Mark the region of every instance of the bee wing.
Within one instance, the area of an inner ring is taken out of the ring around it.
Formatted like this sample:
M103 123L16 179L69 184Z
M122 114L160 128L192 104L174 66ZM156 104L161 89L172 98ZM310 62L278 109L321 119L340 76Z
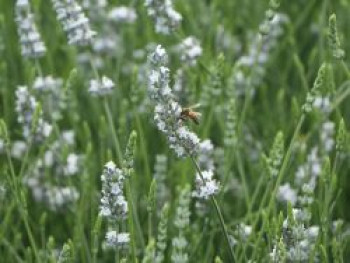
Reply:
M199 103L195 104L189 107L191 109L197 109L201 107L201 105L202 104Z

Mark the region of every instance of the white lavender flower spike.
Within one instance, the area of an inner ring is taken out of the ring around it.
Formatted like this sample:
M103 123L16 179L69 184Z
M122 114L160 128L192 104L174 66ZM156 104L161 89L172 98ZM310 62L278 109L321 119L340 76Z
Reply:
M21 53L23 57L34 58L38 58L44 56L46 52L46 48L44 43L41 38L39 31L38 31L34 22L34 16L30 10L30 6L28 0L17 0L15 8L16 19L18 30L18 34L21 46Z
M111 161L105 164L103 173L101 177L102 181L102 193L100 210L100 214L105 217L111 220L121 220L126 218L128 210L128 206L124 196L123 191L124 176L122 171L116 167L116 165Z
M107 77L103 75L102 79L94 79L90 80L89 93L94 96L105 96L111 94L115 85L113 81Z
M131 24L135 22L137 18L137 15L134 9L124 6L120 6L113 8L108 14L108 19L111 21L118 23L124 23Z
M68 43L71 45L82 46L86 46L92 42L93 38L96 34L90 27L89 19L85 15L82 10L82 8L76 0L52 0L53 5L56 12L57 18L60 22L63 28L67 35L68 39Z
M150 96L155 101L154 119L159 130L167 136L170 148L174 150L179 157L196 154L197 153L200 140L195 133L191 132L184 124L184 122L181 118L182 107L179 104L175 99L169 84L170 81L169 76L170 71L167 67L167 63L168 59L166 51L159 44L153 53L149 57L149 62L151 69L149 76L148 88Z
M219 185L217 181L213 178L213 173L210 169L206 171L202 171L202 178L198 173L196 176L196 190L193 194L193 196L202 199L207 199L211 196L216 194L219 190Z
M119 247L122 248L126 248L128 245L130 241L130 234L128 233L117 233L116 231L112 230L111 230L106 233L106 246L109 248L115 248Z
M172 0L145 0L145 6L147 9L148 15L154 20L155 26L155 31L160 34L169 35L178 27L182 20L182 16L173 8Z
M24 139L28 139L32 134L32 124L35 111L38 103L34 96L31 95L29 91L27 86L19 86L16 91L16 103L15 110L18 115L17 120L22 126ZM40 141L47 137L51 134L52 128L50 124L43 120L41 113L37 121L37 126L35 131L34 138L36 141Z
M181 60L183 62L189 66L194 66L197 64L197 60L202 54L202 49L200 45L200 43L198 39L192 36L186 38L179 44L178 48Z

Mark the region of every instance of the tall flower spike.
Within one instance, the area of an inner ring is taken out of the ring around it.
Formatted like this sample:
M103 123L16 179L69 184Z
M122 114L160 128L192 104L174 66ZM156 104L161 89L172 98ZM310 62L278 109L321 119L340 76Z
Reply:
M16 103L15 110L18 115L17 121L22 125L23 133L24 138L28 139L32 133L32 128L35 118L35 114L38 104L34 96L32 96L26 86L19 86L16 91ZM35 139L40 141L44 138L48 137L51 133L52 129L51 125L43 120L41 112L39 112L37 118L34 133Z
M156 247L156 251L155 260L154 258L155 263L160 263L164 262L166 246L167 246L167 229L169 213L169 205L166 203L163 207L161 212L159 225L158 226L158 233Z
M147 10L148 15L154 20L155 24L155 32L163 34L168 35L172 33L172 31L178 27L182 20L182 16L178 12L174 10L172 0L145 0L145 6Z
M197 60L202 54L202 48L198 39L192 36L186 38L180 43L178 47L180 55L181 61L188 65L189 66L194 66L197 64Z
M20 40L21 48L21 53L23 57L36 58L44 56L46 52L46 48L44 42L43 42L34 22L34 16L30 10L30 6L28 0L17 0L15 8L16 19L18 30L18 35Z
M101 215L107 218L112 221L119 221L126 218L128 210L128 206L123 193L123 184L125 178L121 170L117 168L113 161L111 161L107 163L106 162L103 173L101 177L102 181L102 194L100 210Z
M167 156L162 154L158 154L157 156L156 154L156 158L154 166L154 179L156 180L157 184L157 194L156 192L157 197L158 205L162 204L167 200L169 199L169 190L165 181L166 179L168 169L167 164Z
M177 206L174 222L175 227L178 229L178 235L172 239L172 244L171 261L174 263L185 263L189 261L188 252L187 254L188 248L188 242L185 233L189 226L190 222L190 212L189 208L191 199L190 190L188 186L185 186L180 193L178 207Z
M105 244L107 248L122 249L127 248L130 241L129 233L125 232L117 232L115 227L121 222L127 218L128 210L128 204L125 198L124 193L124 186L125 176L123 170L118 169L113 161L109 161L105 165L103 173L101 177L102 181L102 195L100 209L100 214L108 219L109 229L106 234L106 240Z
M159 44L155 51L150 55L148 59L151 69L149 77L148 89L151 97L156 104L154 112L155 112L154 119L158 129L166 135L171 149L175 151L180 158L189 154L192 155L197 153L200 140L195 133L191 132L184 124L184 122L181 117L182 109L178 102L175 99L169 84L170 81L169 76L170 71L167 67L167 53Z
M66 33L68 38L68 42L70 45L83 46L90 44L93 38L97 34L90 28L89 19L85 15L82 10L82 8L76 0L52 0L53 5L56 12L57 18L62 25L63 29Z
M313 107L318 107L318 102L317 97L318 99L321 90L325 82L325 78L327 67L325 63L324 62L319 69L317 76L313 85L313 87L310 92L307 93L306 101L302 107L302 110L306 113L308 113L312 111Z
M345 52L341 47L337 31L336 19L336 15L334 14L332 14L329 18L329 19L328 40L331 52L333 57L337 59L343 59L345 56Z

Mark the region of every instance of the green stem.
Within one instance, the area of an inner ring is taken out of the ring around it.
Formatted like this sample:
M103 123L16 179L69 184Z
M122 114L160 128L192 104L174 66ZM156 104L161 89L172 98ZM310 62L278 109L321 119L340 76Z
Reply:
M23 207L22 201L25 202L25 200L22 200L21 195L21 191L18 180L22 177L16 178L14 168L10 154L10 150L7 145L6 148L6 154L9 166L10 166L10 172L13 188L14 186L14 192L16 201L19 208L19 211L23 221L31 246L34 251L35 259L36 257L36 262L41 262L41 261L35 241L34 237L30 228L28 220L28 216L26 207ZM21 170L22 172L22 168L21 166Z
M246 178L244 170L242 163L242 160L240 152L236 148L235 152L237 163L239 174L242 184L244 195L245 199L246 207L248 210L249 211L250 204L250 200L248 188L246 180Z
M143 127L142 129L141 121L139 116L140 115L135 112L134 113L136 120L136 124L140 138L141 149L145 167L147 179L152 180L151 175L151 170L149 164L150 163L149 160L147 151L146 140L144 136Z
M104 106L107 117L108 122L110 130L112 133L112 135L117 154L117 159L119 164L121 164L122 157L122 153L116 130L114 124L113 118L109 104L107 100L107 98L105 98L104 102Z
M236 262L235 257L233 250L231 246L227 229L225 224L224 219L219 206L214 196L210 196L210 198L211 202L214 207L218 218L220 222L221 229L225 238L226 243L228 247L230 255L232 262ZM193 156L191 154L190 156L192 161L197 171L203 182L205 181L201 170L197 162Z
M21 259L21 258L17 252L16 250L11 243L4 238L3 239L2 237L1 242L5 248L9 251L10 255L11 253L13 257L12 259L16 259L16 262L21 263L25 263L25 261Z
M343 59L341 62L342 67L346 74L347 78L349 78L350 80L350 71L345 62L344 61Z
M130 179L127 179L126 182L126 192L127 196L128 204L131 209L132 213L129 216L129 226L131 237L131 243L132 261L133 263L137 263L136 248L135 242L136 238L134 228L134 222L139 220L136 220L137 217L134 217L135 213L134 212L134 208L132 195L131 190ZM135 224L138 226L139 228L139 224Z

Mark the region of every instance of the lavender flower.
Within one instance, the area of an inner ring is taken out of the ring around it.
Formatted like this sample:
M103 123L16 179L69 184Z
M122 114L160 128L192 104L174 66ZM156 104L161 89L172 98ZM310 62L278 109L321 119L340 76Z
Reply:
M255 35L251 41L250 40L251 45L249 49L247 54L240 57L237 62L237 67L232 77L236 87L236 91L239 95L243 95L246 89L250 88L252 93L254 93L256 88L260 85L265 75L265 68L268 61L273 51L278 44L278 40L283 33L283 25L288 23L289 19L286 15L282 14L275 14L275 15L272 21L269 21L269 29L268 36L262 36L259 34ZM251 68L254 64L254 69L252 72Z
M326 114L331 112L331 104L330 97L327 96L323 97L320 95L319 95L315 97L313 103L313 107L320 110L322 112Z
M167 55L165 50L159 45L158 45L154 53L149 56L149 63L151 67L151 71L149 75L149 81L148 88L151 98L156 102L154 119L158 129L166 135L171 149L175 151L179 157L196 154L198 150L199 143L200 141L196 134L188 130L181 118L182 107L179 104L175 99L171 89L169 86L169 74L170 70L166 67L167 63Z
M66 165L63 169L63 172L65 176L69 176L77 174L79 170L80 156L74 153L70 153L67 157L67 161Z
M126 218L128 210L128 206L123 193L123 185L125 177L122 171L116 167L115 163L111 161L107 163L106 162L103 173L101 177L102 181L102 194L100 210L100 214L110 220L115 221L121 220Z
M167 185L165 181L168 169L167 164L167 156L162 154L158 154L157 156L156 154L156 158L154 166L154 179L156 180L157 184L157 192L156 194L159 207L163 205L165 201L169 199L169 190Z
M241 223L237 225L237 229L236 231L238 236L240 240L244 241L248 241L247 240L251 234L252 234L253 230L252 226L244 224L245 223Z
M23 141L15 141L12 143L11 152L11 156L17 159L21 159L24 155L27 149L27 143Z
M335 133L335 125L333 122L329 121L322 123L322 125L320 135L320 141L322 145L325 152L331 152L335 145L335 141L333 137Z
M24 138L28 139L32 134L32 127L34 115L37 106L37 102L34 96L30 95L28 88L25 86L19 86L16 91L16 103L15 110L18 114L17 121L22 125L23 133ZM50 135L53 127L42 119L42 114L40 113L38 117L37 124L34 136L35 141L40 141L46 138Z
M34 82L33 85L33 89L38 91L42 91L53 92L57 89L59 89L62 85L62 80L60 79L56 79L49 75L45 77L37 77Z
M66 93L62 87L63 81L59 78L54 78L50 75L46 76L41 76L36 78L32 86L33 92L41 103L42 109L45 114L45 117L49 118L53 120L59 120L62 116L62 111L66 106L65 101L66 103Z
M47 203L51 210L56 210L64 206L64 205L76 202L79 198L80 194L79 193L75 187L68 187L70 186L62 187L55 186L47 189L44 188L45 190L42 197Z
M172 241L171 262L178 263L186 263L189 259L187 251L188 251L188 242L185 233L189 226L190 222L190 212L189 208L191 197L188 185L180 191L179 202L177 209L176 207L176 212L174 220L174 224L178 231L177 236L173 237Z
M107 77L105 76L103 76L101 80L95 79L94 79L90 81L89 92L91 94L94 96L104 96L112 93L115 85L113 81Z
M155 24L155 32L167 35L171 34L173 30L177 28L182 20L182 16L178 12L174 10L172 0L145 0L145 6L147 10L148 15L154 20Z
M296 204L297 200L297 192L291 187L289 183L287 183L278 187L277 199L282 202L290 202L293 206Z
M74 141L74 134L70 131L63 131L61 137L52 143L39 159L34 163L25 175L22 182L29 188L35 201L46 204L50 210L56 211L77 201L80 195L78 190L73 185L67 185L67 177L71 177L77 175L81 168L81 161L83 157L73 152L72 148ZM73 141L67 141L67 134L71 136L73 135ZM48 179L48 172L50 176Z
M124 6L120 6L113 8L108 14L108 19L111 21L118 23L126 23L130 24L134 23L137 18L137 15L134 9Z
M18 29L18 33L21 46L21 53L23 57L36 58L44 56L46 52L46 48L43 42L34 22L34 16L30 10L30 6L28 0L17 0L15 8L16 20Z
M73 0L52 0L53 5L56 12L57 18L62 25L63 29L66 33L68 38L68 42L70 45L83 46L90 44L93 38L97 34L90 28L89 19L85 15L82 10L82 8L77 1Z
M200 141L198 155L197 160L198 158L198 163L199 167L203 170L214 170L214 147L211 141L212 140L207 139L201 142Z
M313 249L316 244L319 228L316 226L305 227L310 219L309 215L298 209L293 209L292 218L287 217L283 223L282 236L279 242L282 242L283 244L285 256L288 262L308 262L310 254L312 253ZM281 247L276 241L273 250L270 254L271 259L275 262L281 253L279 251Z
M106 235L106 242L105 244L107 248L126 248L129 242L130 238L128 233L119 233L115 230L119 223L127 218L128 208L128 204L125 198L123 193L125 176L123 171L117 168L113 161L109 161L109 162L105 164L103 173L101 177L102 181L102 194L100 208L100 214L108 219L109 226L109 230Z
M106 246L112 248L120 247L122 248L126 248L128 245L130 241L130 234L128 233L118 233L115 231L111 230L106 233Z
M82 3L82 7L83 5L84 9L102 9L106 7L107 7L108 3L107 0L83 0Z
M196 191L192 194L196 197L202 199L207 199L211 196L216 194L219 190L219 186L217 181L213 178L213 172L210 170L206 171L202 171L202 177L197 173L195 182L196 184Z
M197 60L202 54L202 49L200 45L199 40L192 36L186 38L179 44L178 48L181 60L185 63L190 66L194 66L197 64Z

